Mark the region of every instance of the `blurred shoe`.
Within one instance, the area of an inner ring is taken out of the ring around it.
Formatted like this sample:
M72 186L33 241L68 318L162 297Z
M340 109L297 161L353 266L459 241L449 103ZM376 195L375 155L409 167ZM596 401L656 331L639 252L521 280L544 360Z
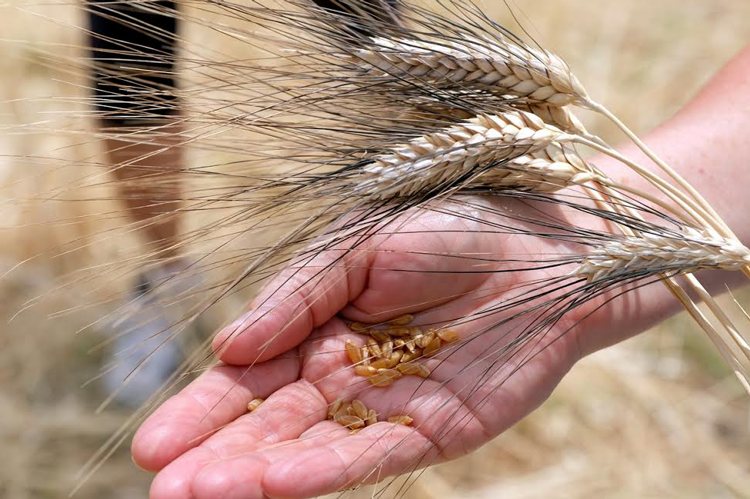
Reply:
M112 394L116 402L133 407L141 406L166 383L184 360L181 341L184 325L178 322L181 318L179 308L174 305L187 288L186 281L180 274L181 269L175 270L164 267L150 270L141 274L135 287L131 292L129 300L117 313L120 318L108 327L113 338L109 352L108 367L102 379L107 393Z

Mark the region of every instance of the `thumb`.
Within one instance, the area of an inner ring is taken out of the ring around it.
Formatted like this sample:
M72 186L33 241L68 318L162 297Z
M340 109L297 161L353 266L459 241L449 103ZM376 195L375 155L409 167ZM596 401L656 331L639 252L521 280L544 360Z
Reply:
M293 348L303 341L314 329L330 319L364 290L372 257L371 253L365 250L352 251L349 247L305 252L269 282L251 304L249 311L217 334L213 341L213 348L218 357L227 364L250 364L267 360Z

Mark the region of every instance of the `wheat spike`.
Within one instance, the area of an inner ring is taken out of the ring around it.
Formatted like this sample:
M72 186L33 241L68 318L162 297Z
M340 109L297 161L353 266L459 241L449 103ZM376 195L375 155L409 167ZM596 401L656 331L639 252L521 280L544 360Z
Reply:
M585 276L591 283L625 271L630 273L644 271L651 273L662 273L676 270L682 273L689 273L704 269L718 269L730 271L740 270L750 263L750 250L733 239L718 237L712 237L693 229L685 228L686 234L684 238L650 234L643 234L639 237L624 237L612 240L599 247L586 257L579 268L575 271L575 275Z
M480 177L473 185L481 185L495 190L506 189L520 189L538 192L554 192L572 185L579 185L601 178L593 172L573 148L557 142L552 142L545 148L512 159L503 167L493 169Z
M588 135L588 131L574 113L566 106L562 106L546 103L538 103L516 102L509 100L510 105L517 109L533 113L538 116L547 123L556 126L562 130L584 136ZM508 96L509 99L513 96Z
M357 188L369 193L377 188L380 197L393 196L406 196L424 189L426 185L435 186L460 176L480 164L486 165L505 160L510 160L542 150L554 142L561 143L575 137L547 123L534 114L522 111L511 111L495 115L480 115L473 119L440 132L425 135L394 149L391 153L378 156L373 163L364 167L365 177ZM515 167L524 167L524 160L519 160ZM542 165L534 162L535 168L540 169Z
M542 51L510 41L503 37L491 39L464 37L464 43L437 44L419 40L372 38L372 48L357 50L348 59L355 63L366 63L387 74L402 77L409 76L435 84L457 84L479 86L500 94L507 94L534 102L543 102L560 106L573 103L584 104L589 100L586 91L561 58L547 51Z

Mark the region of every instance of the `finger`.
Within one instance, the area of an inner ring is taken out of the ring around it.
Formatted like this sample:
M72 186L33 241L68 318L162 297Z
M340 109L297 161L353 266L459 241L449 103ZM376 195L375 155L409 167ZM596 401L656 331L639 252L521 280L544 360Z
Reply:
M301 258L294 267L287 268L269 283L251 305L252 310L218 333L213 342L213 347L219 357L228 364L250 364L271 358L297 345L306 338L313 328L321 325L332 317L364 289L371 255L365 250L352 252L342 249L321 251L309 258Z
M405 469L425 456L432 461L437 456L426 449L434 448L427 440L412 428L388 423L378 423L354 435L339 436L324 426L316 435L258 452L211 464L202 470L195 480L193 491L194 499L258 499L270 497L299 498L309 498L347 488L390 475Z
M412 377L400 379L385 392L380 392L380 400L395 399L390 404L401 405L414 420L411 427L381 423L366 428L355 435L318 446L281 456L261 451L259 456L253 456L255 463L264 462L264 471L255 470L254 482L262 475L261 489L253 488L251 482L243 482L244 490L254 493L222 496L237 499L264 497L307 498L382 480L386 477L406 473L471 452L530 412L544 400L564 373L566 365L554 357L568 358L568 354L542 344L541 354L526 363L517 372L512 364L504 364L498 368L514 371L512 376L505 372L488 372L486 376L463 377L461 390L466 393L455 394L439 383L428 380L419 389L406 385L420 383ZM246 462L233 462L232 473L240 473ZM377 399L371 402L377 407ZM209 497L197 495L200 499Z
M417 468L421 462L433 463L438 460L438 449L417 430L406 426L388 423L378 423L352 436L296 452L273 462L263 477L262 486L266 494L271 497L303 498L314 497L373 482Z
M267 359L299 344L313 328L321 325L344 308L343 315L351 319L372 322L389 319L407 313L425 310L463 295L485 281L489 275L487 257L497 251L496 242L491 236L476 230L478 222L427 210L413 212L395 221L354 248L344 247L319 252L308 259L300 258L294 268L288 268L270 283L253 303L251 311L218 334L213 344L221 359L230 364L250 363ZM481 265L481 272L475 271Z
M211 369L161 406L143 423L134 436L131 448L134 460L142 468L153 471L159 470L191 448L196 446L215 430L232 421L247 411L247 402L258 397L264 398L297 379L300 369L298 356L284 357L256 365L250 368L228 366L218 366Z
M212 499L257 498L267 499L268 495L263 489L263 477L275 463L291 457L300 452L322 446L332 441L348 438L349 430L331 421L321 421L302 434L299 439L279 443L275 446L265 448L260 451L213 462L203 468L196 476L191 491L191 499ZM294 480L299 480L302 476L297 476Z
M318 391L310 384L304 381L298 381L282 388L271 396L255 410L238 418L202 443L172 462L159 473L152 484L150 495L151 499L193 499L194 480L204 468L216 466L220 467L238 457L244 457L256 450L266 447L272 447L286 441L295 439L312 428L326 416L327 404ZM245 478L252 479L252 468L248 468Z

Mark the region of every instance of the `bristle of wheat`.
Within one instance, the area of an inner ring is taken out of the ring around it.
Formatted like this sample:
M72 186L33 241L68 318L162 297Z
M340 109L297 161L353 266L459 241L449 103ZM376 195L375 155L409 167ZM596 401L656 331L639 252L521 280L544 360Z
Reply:
M718 269L730 271L740 270L750 263L750 250L733 239L708 236L691 229L686 229L686 237L682 238L648 234L644 234L639 237L626 237L609 241L596 249L584 259L579 268L575 271L575 275L586 277L591 283L625 271L632 273L643 271L658 273L673 271L688 273L703 269Z

